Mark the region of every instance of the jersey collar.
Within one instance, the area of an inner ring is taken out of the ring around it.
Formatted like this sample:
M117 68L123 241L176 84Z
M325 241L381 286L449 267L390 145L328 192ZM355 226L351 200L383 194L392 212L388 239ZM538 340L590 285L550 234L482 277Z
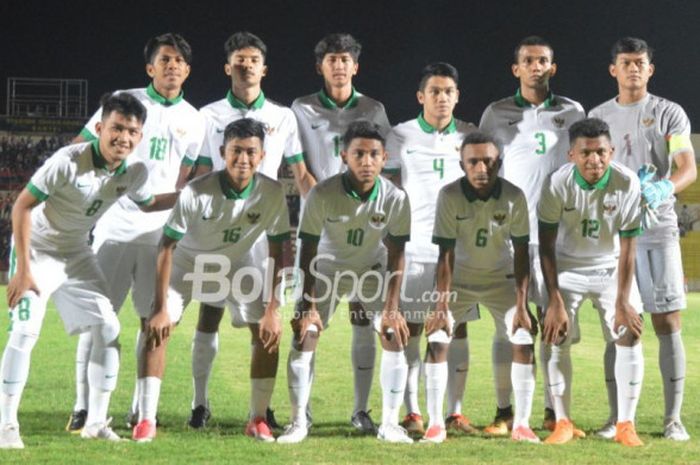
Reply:
M574 167L574 178L576 183L584 190L602 190L606 188L608 184L610 179L611 167L609 166L603 176L594 184L590 184L585 180L576 167Z
M219 177L219 182L223 193L227 199L238 200L243 200L247 199L250 195L255 185L256 181L256 175L254 174L251 180L248 184L242 191L238 192L233 188L226 175L226 170L221 170Z
M423 116L423 112L421 112L417 118L418 123L421 129L426 133L431 134L435 132L441 132L437 129L432 126L425 120ZM456 122L453 116L450 121L450 122L442 132L444 134L450 134L456 132Z
M160 104L167 107L177 104L183 100L185 92L181 91L178 96L173 99L168 99L159 94L154 87L151 82L146 89L146 93L151 99Z
M114 176L123 175L126 171L127 165L127 161L123 160L120 164L115 170L111 172L107 170L107 162L103 157L100 151L99 146L99 139L91 141L91 153L93 165L96 168L101 169L109 173Z
M262 107L265 102L265 96L263 91L261 89L259 96L252 102L250 106L247 105L236 97L230 89L229 89L226 95L226 98L231 106L236 109L241 109L245 110L252 109L258 110Z
M352 92L350 97L344 106L340 107L327 95L325 88L323 88L317 93L319 100L324 107L328 109L349 109L353 108L358 104L359 98L353 85Z
M522 96L520 87L515 92L514 100L517 106L522 108L523 107L530 107L535 106L529 102ZM549 108L554 105L556 102L554 94L550 91L547 96L547 97L542 104L544 108Z
M375 182L373 187L369 194L365 194L364 198L358 193L354 190L350 182L348 172L344 172L341 176L342 182L343 187L347 195L352 198L359 201L372 201L376 200L378 196L379 186L380 181L378 177L375 178Z
M486 199L479 198L478 194L467 180L466 177L462 177L460 183L461 188L463 193L467 199L470 203L478 200L487 201L491 198L498 200L500 197L502 190L502 184L500 178L497 179L491 191Z

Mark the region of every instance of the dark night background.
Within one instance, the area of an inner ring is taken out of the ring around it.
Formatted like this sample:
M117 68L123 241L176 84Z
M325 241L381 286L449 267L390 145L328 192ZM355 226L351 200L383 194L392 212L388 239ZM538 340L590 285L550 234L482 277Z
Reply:
M197 107L222 98L230 83L223 72L223 42L233 32L246 29L259 35L268 45L268 75L262 83L267 96L288 106L295 97L319 90L321 82L314 69L313 47L325 33L342 31L352 33L364 46L355 87L385 104L392 124L415 117L418 111L415 94L420 68L431 61L449 61L461 71L461 98L455 113L461 118L476 123L487 103L513 93L517 84L510 71L513 47L524 35L540 34L553 44L559 72L552 82L554 92L579 100L587 110L614 95L617 87L607 71L610 45L620 36L633 35L645 38L656 51L656 75L652 78L651 91L682 104L696 127L700 127L700 102L697 89L700 66L700 1L509 1L292 1L152 2L148 1L66 2L1 0L0 5L0 34L3 43L0 53L0 113L4 114L6 77L83 78L89 80L89 114L95 110L99 96L106 91L146 86L142 51L148 37L169 31L182 33L194 48L194 61L191 75L185 85L186 98Z

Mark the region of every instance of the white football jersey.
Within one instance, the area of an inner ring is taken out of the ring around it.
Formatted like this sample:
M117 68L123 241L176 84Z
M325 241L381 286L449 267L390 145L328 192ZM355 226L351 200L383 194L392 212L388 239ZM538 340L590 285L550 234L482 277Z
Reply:
M43 203L32 210L32 223L31 246L40 250L63 253L84 249L88 243L88 234L99 218L122 196L128 196L132 202L139 204L149 203L153 198L146 165L141 160L125 159L115 171L109 172L105 167L105 162L100 153L97 139L93 142L70 145L60 149L45 162L32 177L26 188Z
M455 259L454 264L453 283L467 283L476 276L492 276L496 280L502 280L514 273L513 262L514 253L512 243L529 243L529 222L527 202L523 193L519 188L502 178L498 179L488 199L482 201L464 176L442 188L438 198L435 225L432 241L436 244L454 247Z
M200 111L205 120L205 137L197 163L212 166L213 170L220 170L224 168L224 162L220 150L223 145L225 127L231 122L244 118L251 118L266 124L266 134L264 142L265 156L258 167L258 171L272 179L277 179L279 169L283 159L289 165L303 161L303 155L295 116L290 109L267 99L262 91L256 100L249 107L237 99L229 89L225 98L204 106Z
M388 158L385 168L386 173L400 173L402 186L408 195L411 206L411 240L406 246L406 257L414 261L428 263L436 263L438 256L438 247L431 242L435 217L436 203L440 189L465 174L460 166L460 146L465 136L477 129L474 125L454 118L441 133L427 123L421 113L416 119L401 123L394 127L387 138L387 148Z
M406 193L381 176L377 177L374 187L367 199L363 201L352 188L346 172L331 177L316 185L310 192L301 218L298 236L303 240L319 241L317 253L333 256L333 266L356 271L363 271L385 260L387 250L381 241L385 238L398 242L406 242L410 236L411 215L409 202Z
M657 169L655 180L670 177L673 156L684 150L694 150L690 141L691 128L689 120L685 112L678 104L648 93L641 101L628 105L620 105L615 97L590 111L590 116L599 118L607 122L610 127L612 142L615 149L615 160L636 172L644 163L652 163ZM639 239L639 243L663 243L678 237L678 222L674 207L675 197L671 196L658 207L657 217L659 222L643 234Z
M568 129L572 124L585 117L585 112L579 103L565 97L551 94L542 104L535 106L525 100L518 89L515 95L492 103L485 109L480 122L480 129L497 138L503 147L503 160L500 175L520 188L524 193L528 202L530 218L531 243L538 243L536 209L544 180L552 172L567 163L569 146Z
M340 155L342 148L342 137L351 122L361 119L368 120L380 126L383 137L387 134L391 128L383 105L379 102L358 92L353 88L352 94L345 106L340 107L328 97L324 89L316 93L297 98L290 107L296 116L299 127L306 165L318 182L346 170L345 166Z
M203 119L196 109L185 100L182 93L174 99L169 100L157 93L152 84L146 88L132 89L124 91L136 97L147 109L147 115L143 130L143 138L131 156L139 159L148 167L149 181L155 194L174 192L182 164L192 167L198 155L204 131ZM145 213L124 197L104 215L97 224L94 231L95 243L99 244L107 240L156 245L160 238L161 231L169 212L165 211ZM100 107L80 133L87 140L96 139L95 124L101 120L102 112Z
M281 184L260 173L256 173L246 188L241 192L237 192L232 188L225 171L214 171L191 181L182 191L164 228L165 235L178 241L175 255L183 254L190 258L202 253L223 254L234 262L246 255L261 235L265 233L270 241L283 241L290 238L289 218L284 190Z
M556 246L558 271L574 269L580 270L617 267L619 254L619 237L638 236L641 232L640 184L636 174L622 165L612 162L604 175L595 185L590 185L580 174L573 163L566 164L545 180L537 212L540 228L558 228Z

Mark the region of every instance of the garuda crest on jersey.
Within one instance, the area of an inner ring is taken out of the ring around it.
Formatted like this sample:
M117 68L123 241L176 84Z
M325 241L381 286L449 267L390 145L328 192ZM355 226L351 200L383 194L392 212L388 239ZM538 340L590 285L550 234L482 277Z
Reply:
M126 192L127 188L126 186L117 186L116 189L116 194L117 196L121 196Z
M254 212L248 212L246 215L250 223L253 224L257 223L260 217L260 213Z
M493 214L492 218L494 222L500 226L503 225L503 224L507 217L507 213L503 211L497 211Z
M603 205L603 210L605 215L612 215L617 209L617 204L610 202L604 202Z
M370 225L373 227L378 229L383 227L385 223L386 219L386 215L383 213L374 213L370 218Z
M565 124L565 119L562 117L553 117L552 121L557 128L563 128Z
M646 127L649 127L653 125L655 121L655 118L644 118L641 120L642 124Z

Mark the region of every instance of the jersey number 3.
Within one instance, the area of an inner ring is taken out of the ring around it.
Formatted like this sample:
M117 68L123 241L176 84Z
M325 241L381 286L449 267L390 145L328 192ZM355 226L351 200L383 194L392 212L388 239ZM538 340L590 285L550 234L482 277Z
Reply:
M537 147L535 151L535 154L539 155L543 155L545 154L547 150L546 137L544 133L542 132L538 132L534 134L537 143Z

